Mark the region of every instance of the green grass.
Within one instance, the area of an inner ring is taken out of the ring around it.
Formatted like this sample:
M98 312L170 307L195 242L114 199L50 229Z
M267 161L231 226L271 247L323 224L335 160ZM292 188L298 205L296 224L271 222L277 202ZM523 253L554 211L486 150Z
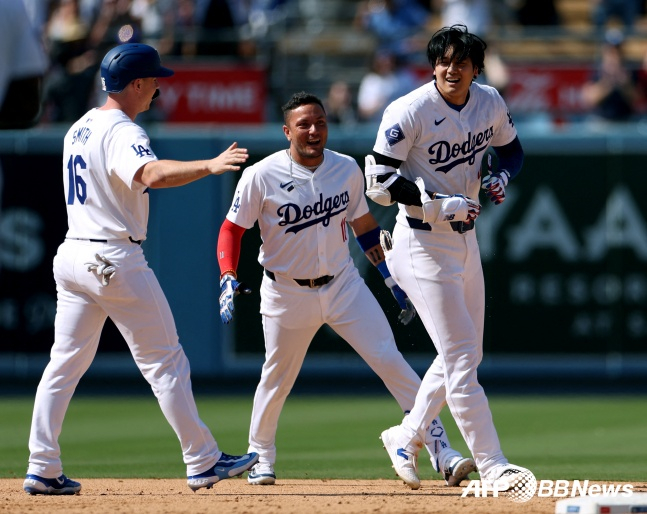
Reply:
M498 397L490 397L490 404L504 452L511 462L530 468L539 479L579 479L625 481L645 480L644 465L647 460L647 397ZM293 396L288 398L280 420L277 439L278 457L275 469L281 478L395 478L378 436L382 430L400 421L400 413L394 400L388 396L329 397ZM185 473L177 438L163 417L155 397L136 398L79 396L72 399L60 439L65 472L73 477L183 477ZM33 398L0 398L0 477L22 477L26 469ZM222 449L229 453L244 453L247 448L247 436L252 398L247 397L198 397L198 406L203 420L212 430ZM449 413L446 409L442 417L454 446L466 454L466 447ZM421 477L437 478L423 450L420 461Z

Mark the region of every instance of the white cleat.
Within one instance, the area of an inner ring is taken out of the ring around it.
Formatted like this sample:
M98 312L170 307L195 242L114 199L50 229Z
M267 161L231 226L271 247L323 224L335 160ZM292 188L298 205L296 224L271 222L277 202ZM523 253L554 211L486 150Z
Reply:
M400 434L401 430L399 426L395 426L383 431L380 438L393 464L393 467L397 474L410 488L415 490L420 488L420 480L417 473L417 456L418 452L422 446L422 442L417 438L412 441L407 445L401 443L402 437Z
M274 485L276 480L276 476L272 465L268 463L262 463L258 462L254 467L249 470L248 475L248 483L255 485Z
M470 473L477 471L477 467L475 461L471 458L465 458L459 455L450 461L450 465L443 469L443 473L446 484L451 487L458 487L463 480L467 479Z
M524 483L530 478L535 479L531 471L525 468L511 464L497 465L489 472L485 476L481 476L481 484L486 486L491 489L496 488L497 491L502 492L511 490Z

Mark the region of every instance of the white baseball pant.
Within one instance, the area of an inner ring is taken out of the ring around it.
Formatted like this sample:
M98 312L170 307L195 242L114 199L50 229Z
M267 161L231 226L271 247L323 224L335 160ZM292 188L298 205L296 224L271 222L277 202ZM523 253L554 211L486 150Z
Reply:
M53 479L63 474L58 439L67 409L78 382L94 360L105 319L110 316L124 337L139 369L150 385L166 418L179 438L188 475L196 475L211 468L220 456L217 444L208 428L199 418L191 387L189 362L179 342L171 309L153 271L149 268L140 246L125 240L124 244L116 244L66 240L60 247L54 259L54 275L57 286L57 313L55 321L55 341L51 351L50 360L42 376L36 395L29 443L30 455L27 473ZM99 253L117 265L117 271L107 287L95 273L87 271L86 262L96 262L95 253Z
M259 461L274 464L276 457L275 441L279 417L285 401L295 382L312 339L323 324L327 324L358 353L383 381L404 412L411 409L420 384L420 378L407 362L397 348L390 325L382 309L353 264L349 263L331 283L319 288L300 287L290 279L276 273L276 282L264 275L261 287L261 306L266 352L259 385L255 393L249 440L249 451L259 452ZM433 432L444 446L450 446L444 428L439 418ZM429 447L434 445L427 437Z
M508 463L502 452L485 393L477 378L477 368L482 358L482 350L485 301L484 279L475 229L462 235L451 230L448 223L441 227L434 226L432 231L415 230L396 222L393 234L393 249L386 254L388 266L397 283L407 292L435 346L438 354L423 379L413 408L401 425L412 440L416 433L422 435L429 422L439 414L446 402L482 475L486 474L495 465Z

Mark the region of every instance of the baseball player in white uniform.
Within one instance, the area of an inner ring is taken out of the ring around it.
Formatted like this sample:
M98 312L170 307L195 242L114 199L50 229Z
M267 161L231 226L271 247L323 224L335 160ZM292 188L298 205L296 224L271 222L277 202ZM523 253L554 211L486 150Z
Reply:
M364 179L360 168L353 158L325 149L328 131L324 107L316 96L302 92L294 95L283 108L285 123L283 129L290 146L271 155L245 170L237 186L232 205L221 228L217 252L221 275L220 309L223 322L230 323L234 310L233 298L239 293L249 293L249 289L236 278L242 234L258 222L262 240L258 260L265 270L260 293L266 354L260 381L255 394L249 437L249 452L259 452L259 461L247 475L250 484L275 484L275 438L281 410L300 370L308 348L316 332L325 323L346 340L379 376L405 413L412 407L421 380L398 350L389 324L382 310L355 267L348 248L348 224L370 261L379 269L402 309L400 320L406 324L416 315L405 293L392 281L379 240L380 228L369 210L364 194ZM429 420L423 438L436 470L442 472L448 485L457 485L476 467L473 459L463 457L450 446L440 418Z
M241 474L257 462L258 454L234 456L223 453L207 427L199 418L191 387L189 363L179 342L173 317L167 301L153 272L148 266L140 244L146 237L149 206L148 188L181 186L207 176L237 170L248 157L247 151L234 144L214 159L188 162L157 160L144 129L134 123L137 114L146 111L158 93L158 77L172 76L173 70L162 67L156 49L144 44L124 44L109 50L101 64L101 79L108 98L102 107L91 110L71 127L64 139L63 177L69 229L54 259L54 275L57 287L57 305L54 342L50 359L37 390L29 441L30 457L23 489L30 494L77 494L82 485L63 475L58 439L66 411L77 384L95 356L104 323L109 315L123 335L142 374L149 383L165 416L180 440L190 488L195 491L203 487L211 488L218 480Z
M413 408L402 424L383 431L381 438L397 472L413 488L418 482L414 462L427 426L447 404L476 462L482 481L506 480L510 483L529 471L509 463L502 452L486 397L477 379L477 368L481 360L485 304L484 281L474 223L480 212L478 197L481 187L496 205L505 200L505 186L521 169L523 154L512 119L502 98L494 88L477 84L474 80L483 69L486 44L460 24L440 29L429 41L427 55L436 79L394 101L385 110L372 153L366 159L367 195L379 204L388 205L397 202L399 206L391 249L385 258L396 282L407 292L439 354L424 377ZM500 166L481 181L481 162L489 146L497 153Z

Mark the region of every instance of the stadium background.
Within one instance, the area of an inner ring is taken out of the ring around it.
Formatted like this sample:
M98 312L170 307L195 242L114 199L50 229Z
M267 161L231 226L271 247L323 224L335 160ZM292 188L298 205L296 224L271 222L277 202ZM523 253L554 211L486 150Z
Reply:
M511 187L507 202L495 210L486 204L477 226L486 277L487 307L485 357L478 376L493 391L645 391L647 371L647 235L644 164L647 119L602 126L588 124L577 92L595 66L602 38L586 21L589 3L579 0L556 0L563 21L559 27L499 28L488 40L504 60L511 74L506 96L527 154L523 172ZM346 13L353 2L301 2L281 29L267 36L268 47L252 62L200 58L192 61L164 60L178 74L164 83L156 116L143 120L159 158L196 159L220 153L233 139L250 150L250 164L286 145L277 114L279 105L295 90L306 89L324 97L331 82L342 76L356 88L377 42L368 34L351 28ZM149 234L143 248L173 308L181 341L190 359L196 391L254 390L264 352L258 303L261 269L256 260L260 240L255 229L245 235L239 275L255 289L252 296L238 299L235 324L222 327L217 310L218 278L215 251L218 230L229 205L237 177L231 174L170 191L152 191ZM50 262L66 230L60 169L62 138L67 126L45 123L26 131L0 133L0 195L0 373L6 394L33 390L47 361L52 339L56 297ZM332 332L323 328L315 339L299 380L299 388L318 390L358 392L375 390L380 384L361 360ZM107 323L97 359L83 381L101 388L109 377L112 392L146 388L117 330ZM424 371L435 353L419 320L407 328L396 325L395 301L351 240L355 261L391 320L400 349L418 372ZM352 126L331 126L329 148L354 156L360 164L372 146L377 124L359 123ZM647 33L640 27L626 39L627 53L636 69L647 49ZM370 207L386 229L392 227L394 213ZM416 72L424 74L424 65L414 65Z

